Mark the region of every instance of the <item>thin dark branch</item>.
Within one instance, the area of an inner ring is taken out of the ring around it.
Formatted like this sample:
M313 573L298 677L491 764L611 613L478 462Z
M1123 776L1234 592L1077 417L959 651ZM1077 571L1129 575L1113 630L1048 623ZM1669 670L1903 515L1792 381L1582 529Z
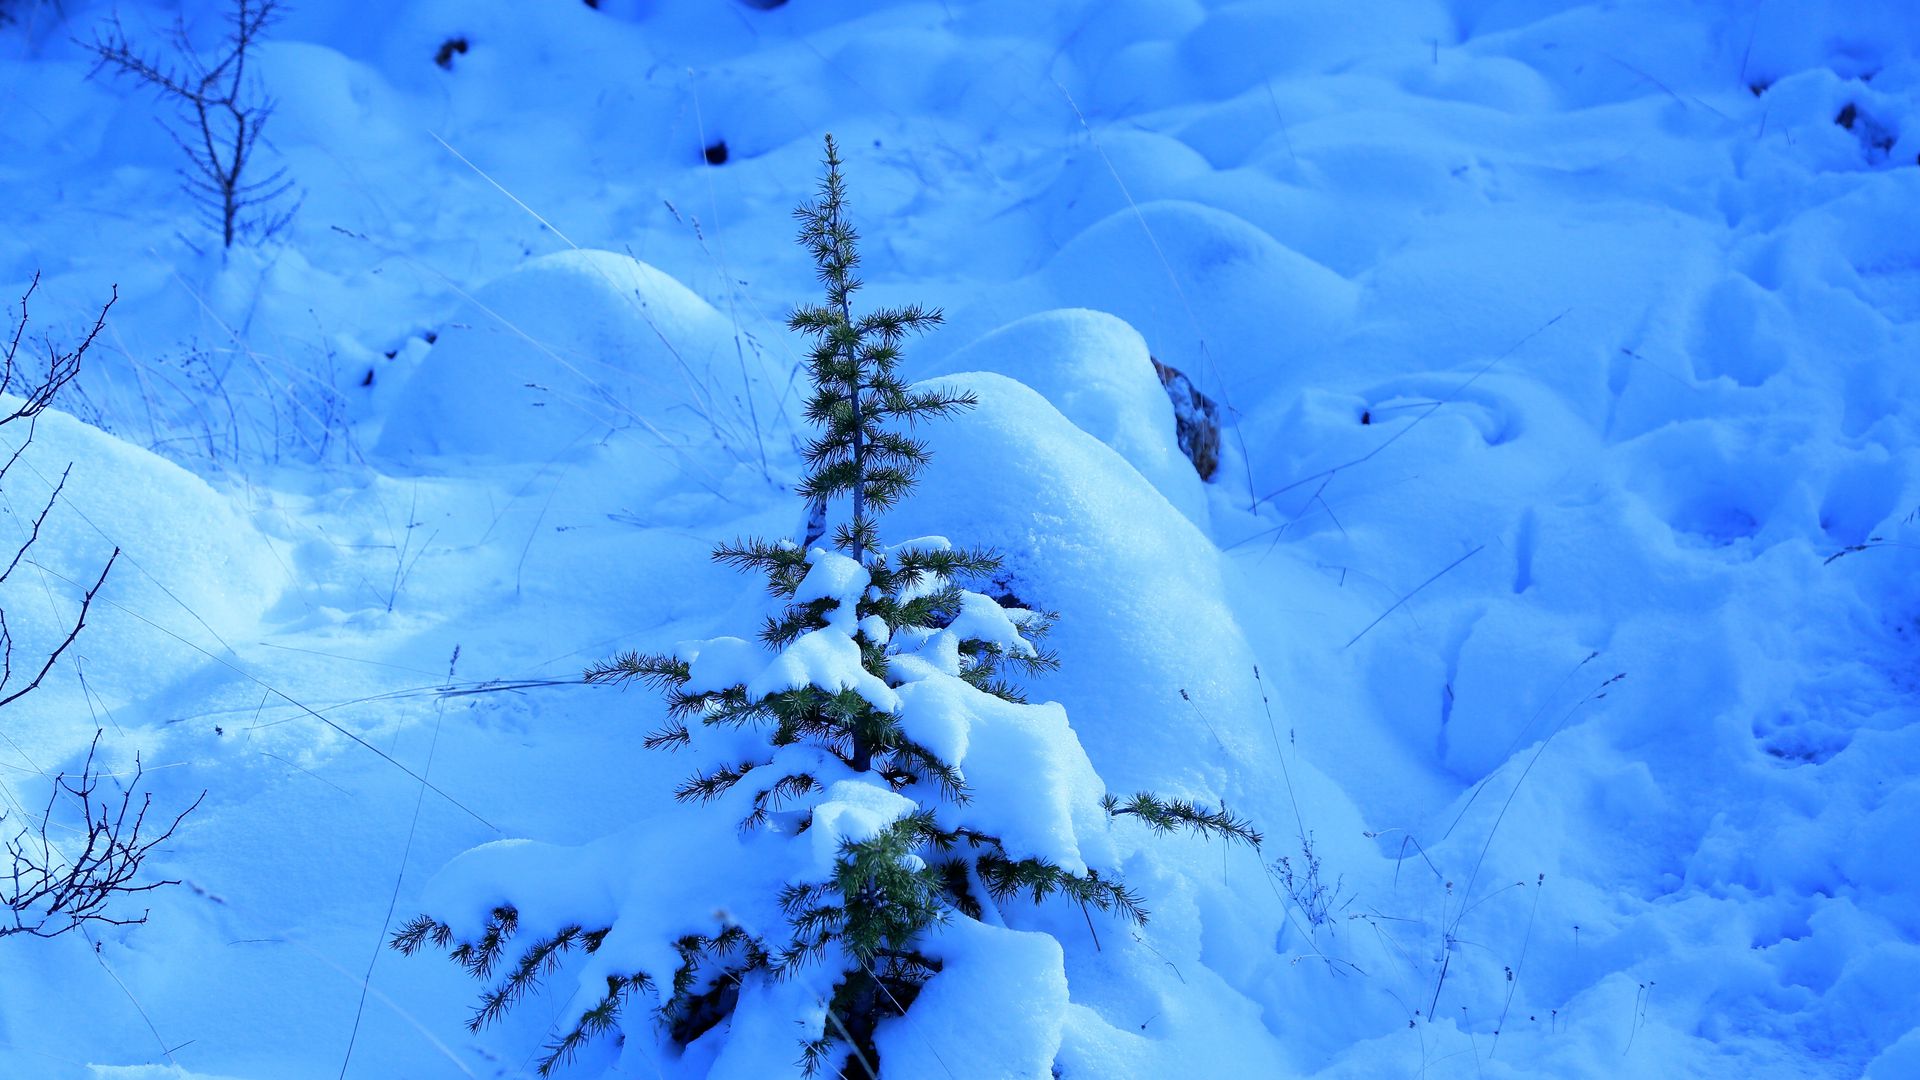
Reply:
M37 688L61 656L75 641L84 625L91 603L120 554L120 549L116 546L95 583L85 593L78 616L66 637L52 652L29 684L19 690L0 698L0 709Z
M1485 544L1475 547L1401 597L1346 643L1341 649L1348 648L1419 592L1483 549Z
M34 521L27 539L20 545L13 558L4 571L0 571L0 583L5 582L16 568L39 538L40 530L48 514L57 501L71 472L71 463L69 463ZM9 468L28 443L24 441L8 464ZM4 478L5 470L0 468L0 478Z

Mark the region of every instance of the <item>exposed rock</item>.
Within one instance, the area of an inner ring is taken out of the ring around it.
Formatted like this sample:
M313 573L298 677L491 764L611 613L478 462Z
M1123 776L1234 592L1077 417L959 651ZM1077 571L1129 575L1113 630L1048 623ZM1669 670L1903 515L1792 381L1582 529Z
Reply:
M1179 447L1192 463L1203 481L1210 481L1218 468L1221 435L1218 405L1212 399L1197 390L1187 376L1178 369L1162 363L1155 358L1151 362L1173 405L1176 421L1176 434Z

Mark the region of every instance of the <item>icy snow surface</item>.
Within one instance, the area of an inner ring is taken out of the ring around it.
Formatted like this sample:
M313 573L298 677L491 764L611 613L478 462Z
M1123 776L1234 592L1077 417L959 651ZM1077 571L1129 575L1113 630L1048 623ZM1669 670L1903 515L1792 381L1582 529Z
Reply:
M840 677L981 776L1032 763L962 812L1034 849L1121 870L1153 914L1143 931L1060 904L1006 906L1006 926L955 923L927 943L947 967L879 1038L890 1077L1915 1077L1920 1067L1920 399L1920 9L1904 0L1312 0L903 3L427 0L382 9L307 0L273 28L253 67L278 102L256 165L286 168L305 198L286 233L224 253L180 185L168 103L92 68L81 41L116 8L102 0L0 0L0 296L12 304L40 271L22 358L81 335L115 283L120 295L81 376L0 486L9 557L72 462L29 558L0 587L16 670L58 642L111 551L122 550L80 637L38 690L0 711L0 798L10 831L30 824L96 732L111 772L142 760L156 811L208 796L147 869L181 883L136 898L149 921L48 940L0 935L0 1077L137 1079L528 1077L554 1022L600 974L670 963L668 934L781 926L774 892L808 853L670 793L700 762L640 748L663 718L654 695L578 685L583 664L623 649L688 654L702 687ZM943 306L947 327L906 347L906 371L978 394L976 411L917 429L937 456L883 533L999 547L1008 563L981 592L1059 617L1033 711L956 704L934 640L889 689L859 672L848 623L776 659L751 641L768 607L763 587L706 558L715 541L798 535L803 348L782 322L819 290L788 213L813 191L824 132L841 140L871 302ZM530 930L644 908L661 934L625 929L481 1034L464 1029L478 985L439 955L402 959L382 944L400 921L429 908L473 930L510 887ZM827 987L809 978L746 987L736 1028L678 1053L636 1006L625 1045L596 1042L562 1076L763 1077L788 1072ZM1268 837L1260 855L1072 809L1142 789L1246 814ZM1222 471L1203 485L1182 459L1148 356L1176 366L1222 406ZM176 13L199 42L218 36L219 0L121 0L128 34L160 46Z

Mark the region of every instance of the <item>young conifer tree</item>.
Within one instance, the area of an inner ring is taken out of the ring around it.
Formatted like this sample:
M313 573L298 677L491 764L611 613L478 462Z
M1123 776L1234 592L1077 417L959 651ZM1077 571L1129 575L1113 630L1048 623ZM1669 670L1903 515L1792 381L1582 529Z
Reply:
M1186 829L1259 845L1259 833L1229 812L1141 793L1123 801L1104 794L1059 705L1026 703L1014 678L1052 670L1058 659L1037 645L1048 618L962 587L996 572L997 556L932 537L885 545L878 518L910 490L929 453L912 426L973 407L970 393L909 386L897 373L902 340L939 323L940 312L912 306L855 314L858 252L836 146L829 136L819 196L796 211L826 297L793 313L789 326L813 339L807 416L820 432L804 448L803 498L850 503L830 550L762 539L720 545L714 559L764 575L778 606L752 643L730 637L683 645L668 654L625 653L587 670L590 683L642 683L665 693L668 720L644 740L649 749L690 750L707 762L675 791L678 799L734 812L741 833L774 833L796 852L777 895L784 927L734 922L674 940L675 970L602 972L606 990L551 1045L539 1068L543 1076L596 1035L616 1029L631 995L651 991L663 1030L681 1046L709 1032L740 1002L749 980L813 979L825 1006L806 1019L798 1065L808 1076L883 1077L875 1033L882 1021L903 1014L942 965L926 948L929 933L952 918L977 919L1020 897L1037 904L1056 897L1141 924L1148 917L1140 898L1118 877L1087 864L1076 841L1095 822L1130 815L1158 833ZM476 1030L521 998L571 950L596 953L615 927L576 924L536 937L496 981L494 977L520 919L513 904L494 906L479 933L462 937L448 922L422 915L393 939L405 953L436 943L481 980L494 980L472 1020ZM997 739L1031 753L1032 775L975 775L970 751Z

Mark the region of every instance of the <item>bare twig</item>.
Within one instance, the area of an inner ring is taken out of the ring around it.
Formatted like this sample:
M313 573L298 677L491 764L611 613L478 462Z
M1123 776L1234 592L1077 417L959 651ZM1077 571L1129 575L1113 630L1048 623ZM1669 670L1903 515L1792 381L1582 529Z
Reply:
M1378 616L1344 645L1343 650L1350 647L1368 632L1423 589L1483 549L1484 544L1472 549L1404 595L1385 611Z
M116 546L95 582L84 595L79 613L66 637L48 656L29 684L0 698L0 708L5 706L39 687L46 676L63 653L74 643L85 624L85 619L94 598L103 584L107 575L120 553ZM9 636L5 642L5 675L11 676L11 641ZM0 690L4 690L5 680L0 678Z
M80 361L104 327L108 312L117 300L117 286L113 286L109 300L103 305L94 325L79 344L69 349L58 348L50 339L42 339L46 354L46 373L29 385L22 383L26 378L21 350L29 320L29 303L40 282L40 273L36 271L20 301L15 327L0 363L0 392L20 395L21 403L0 416L0 425L23 419L30 419L46 408L54 398L78 373ZM5 469L0 467L0 477L4 477Z

